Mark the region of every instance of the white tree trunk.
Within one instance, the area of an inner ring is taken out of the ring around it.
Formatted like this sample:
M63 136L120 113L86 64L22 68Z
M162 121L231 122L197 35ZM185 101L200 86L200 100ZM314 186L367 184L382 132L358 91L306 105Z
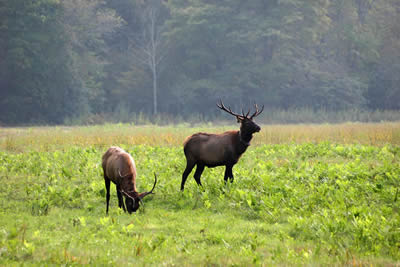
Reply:
M157 108L158 103L157 102L157 72L156 67L155 65L152 74L153 72L153 114L156 115L158 111Z
M152 71L153 85L153 114L156 115L157 113L157 88L157 56L157 45L158 37L160 36L156 36L156 14L155 9L151 8L149 13L150 21L150 27L149 32L150 30L151 59L151 63L150 61Z
M153 101L152 106L153 115L156 115L158 112L158 77L159 69L158 67L163 58L163 55L167 52L163 50L163 43L161 39L162 38L160 30L157 24L158 12L159 12L158 7L153 6L149 6L147 10L144 13L144 21L143 35L141 39L133 44L133 52L135 55L137 60L145 66L151 71L152 79L152 93Z

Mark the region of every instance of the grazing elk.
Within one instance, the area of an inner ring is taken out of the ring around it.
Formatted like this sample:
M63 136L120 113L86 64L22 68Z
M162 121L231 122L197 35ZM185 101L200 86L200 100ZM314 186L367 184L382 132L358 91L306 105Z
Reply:
M136 187L136 176L137 176L135 163L131 155L126 152L122 149L118 147L110 147L102 157L102 166L104 174L106 193L106 214L108 214L110 195L110 185L111 181L116 185L119 208L123 208L124 211L128 210L129 213L135 212L139 207L140 203L145 196L152 194L157 182L157 178L155 173L155 181L152 189L148 192L138 193ZM126 210L123 201L122 195L126 196L125 197Z
M232 183L234 178L232 171L233 166L237 163L240 157L246 150L249 145L254 132L259 132L261 128L253 121L253 118L259 115L263 110L264 106L259 111L257 104L254 104L255 112L249 117L250 109L245 115L242 109L242 115L232 112L230 107L226 108L221 99L217 106L237 118L237 122L241 124L239 131L228 131L221 134L197 133L187 138L184 143L184 151L187 163L186 168L182 176L181 190L184 190L184 187L187 177L195 166L197 166L194 177L198 185L202 185L200 179L202 173L205 167L213 167L225 165L226 167L224 177L226 183L229 177Z

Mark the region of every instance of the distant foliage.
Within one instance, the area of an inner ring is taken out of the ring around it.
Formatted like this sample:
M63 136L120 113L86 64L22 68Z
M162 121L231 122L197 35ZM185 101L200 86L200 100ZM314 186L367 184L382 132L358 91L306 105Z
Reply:
M81 0L71 1L40 0L34 1L16 0L10 1L0 0L0 124L59 124L83 121L88 118L98 121L97 114L113 114L109 116L101 115L106 121L129 121L130 114L142 114L154 122L161 113L186 119L198 116L209 118L219 115L214 103L221 97L237 111L255 102L264 103L268 109L276 112L307 109L346 112L350 110L400 110L400 15L400 5L398 0L358 0L338 1L330 0L316 1L296 0L274 1L257 0L244 2L237 0L208 1L156 0L147 1L137 0Z

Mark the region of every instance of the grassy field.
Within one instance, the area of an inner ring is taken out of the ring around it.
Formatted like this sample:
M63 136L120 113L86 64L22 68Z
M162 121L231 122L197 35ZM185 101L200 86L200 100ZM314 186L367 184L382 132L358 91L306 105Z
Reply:
M265 125L234 169L235 182L223 185L223 167L205 170L202 176L203 188L198 187L190 174L184 192L179 192L181 177L185 164L182 146L185 137L198 131L217 132L237 128L237 126L196 126L180 125L168 127L145 126L139 127L123 124L83 127L0 128L0 265L81 265L85 264L100 265L183 266L202 265L222 266L277 265L352 265L397 266L400 262L400 123L350 124L334 125ZM118 210L116 192L112 185L109 217L105 215L105 190L101 167L101 156L110 145L118 145L130 152L135 159L138 170L138 187L141 192L150 189L156 172L160 178L154 194L144 199L145 207L130 215Z

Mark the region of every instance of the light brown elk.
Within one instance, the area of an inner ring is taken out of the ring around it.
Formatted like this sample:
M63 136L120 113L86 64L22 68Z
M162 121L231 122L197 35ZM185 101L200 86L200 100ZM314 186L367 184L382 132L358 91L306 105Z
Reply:
M263 112L264 106L259 110L257 104L254 104L255 112L249 116L250 110L245 114L242 109L242 114L233 113L230 107L225 107L221 99L217 105L217 106L224 111L236 117L239 124L240 122L240 131L228 131L221 134L197 133L187 138L184 143L184 151L187 163L182 176L181 190L184 190L184 186L187 178L196 164L197 166L194 177L198 185L202 185L200 178L205 166L209 167L226 166L224 177L226 183L229 177L232 183L234 178L232 171L233 166L237 163L240 157L246 150L249 145L254 133L258 132L262 129L252 119Z
M155 173L155 181L153 187L149 192L139 193L137 192L136 183L136 179L137 175L135 163L131 155L119 147L110 147L102 157L102 165L104 176L106 191L106 212L108 215L110 195L110 185L112 181L116 186L119 208L123 208L124 211L128 211L130 213L134 212L138 209L143 198L148 195L152 194L157 182L157 178ZM126 196L125 197L126 210L124 204L122 195Z

